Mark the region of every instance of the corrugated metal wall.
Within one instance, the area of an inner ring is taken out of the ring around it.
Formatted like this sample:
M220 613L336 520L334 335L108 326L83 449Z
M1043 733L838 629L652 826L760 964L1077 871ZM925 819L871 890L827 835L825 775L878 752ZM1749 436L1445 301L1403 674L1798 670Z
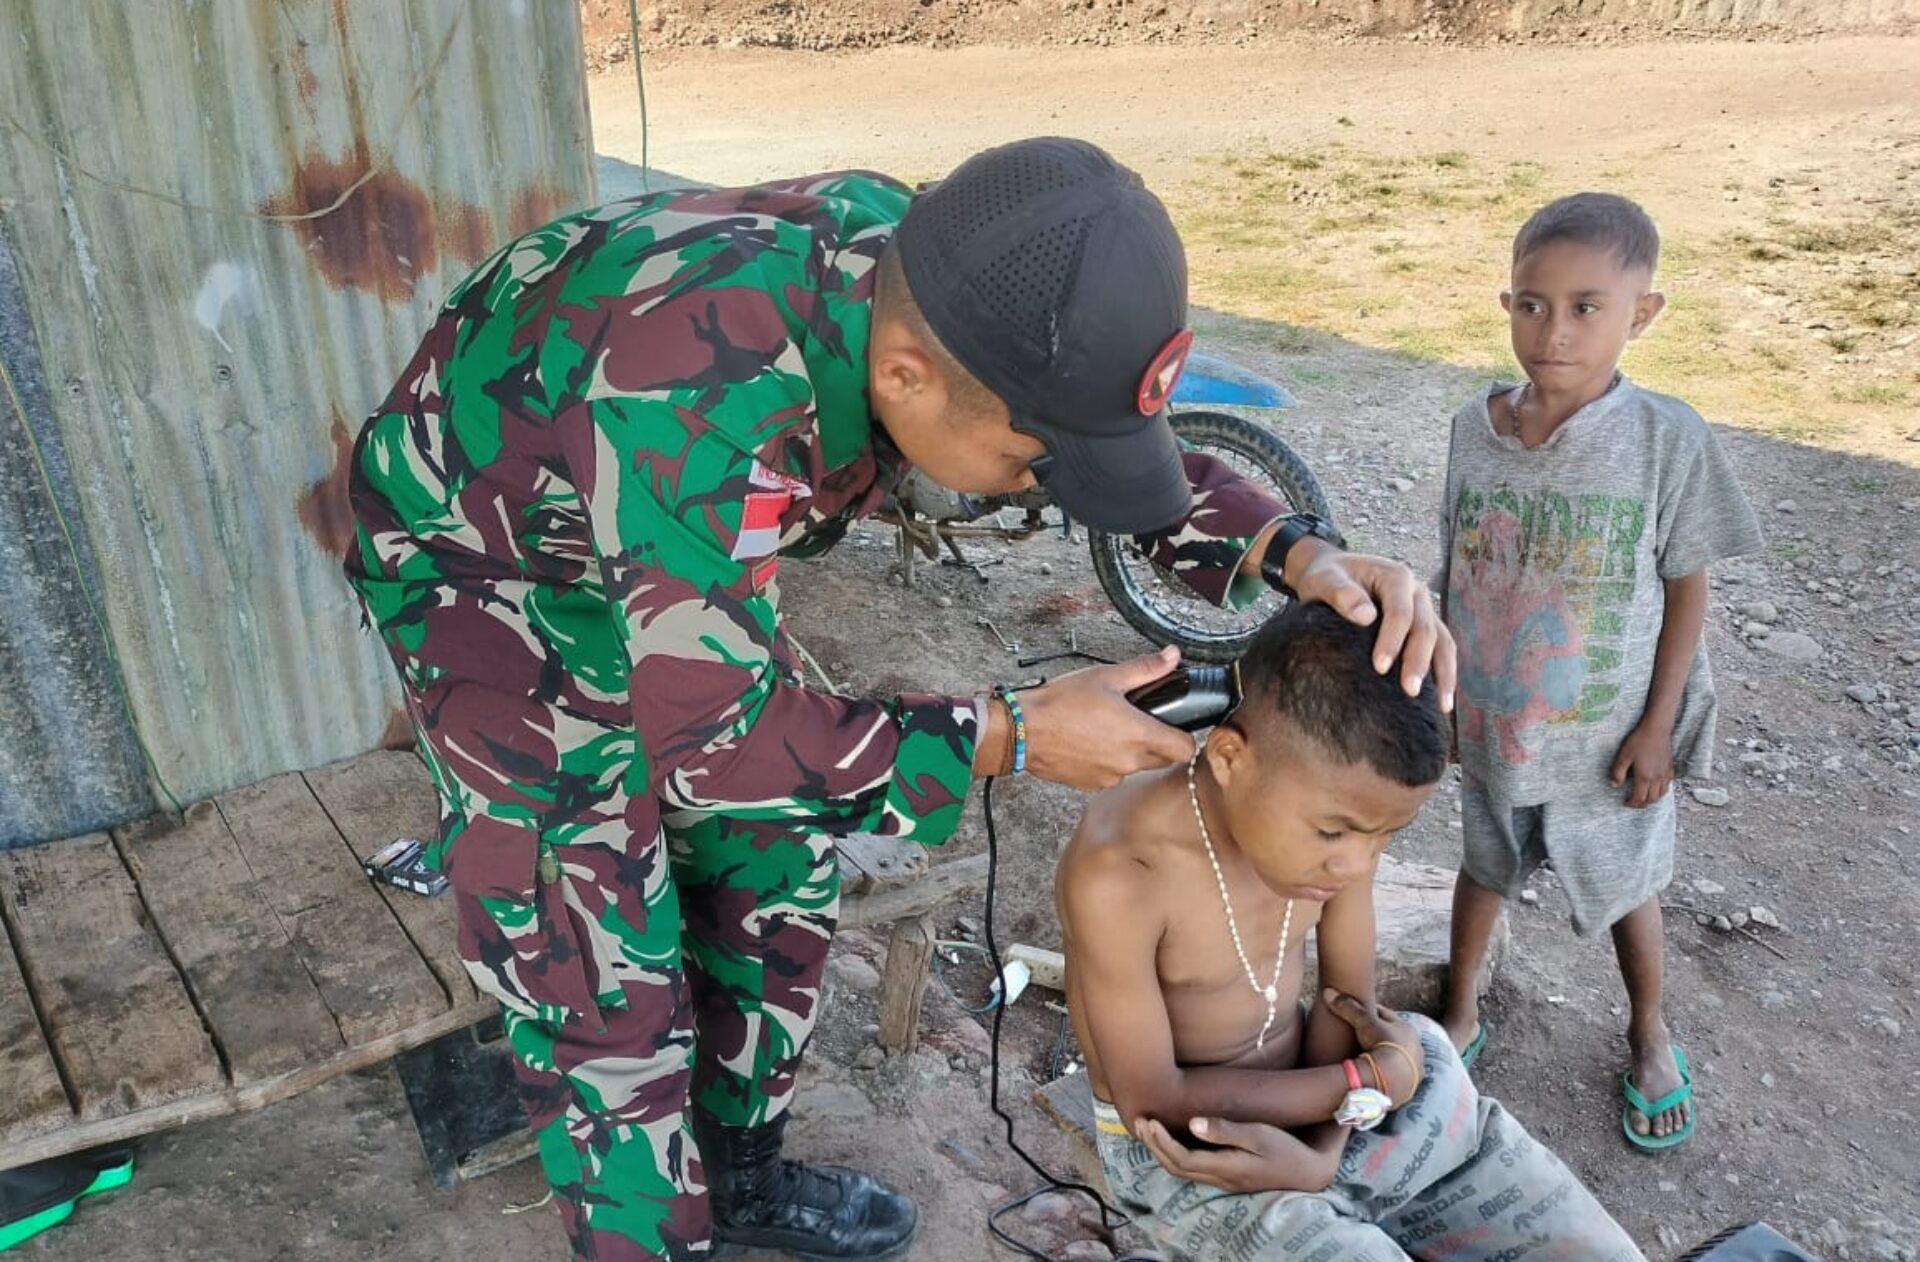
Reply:
M0 237L18 278L0 268L0 358L16 388L0 392L0 637L0 846L64 836L142 812L153 800L130 741L129 711L170 789L186 800L372 748L401 732L397 695L337 568L348 534L343 465L360 417L379 402L446 290L501 241L593 198L593 165L577 6L565 0L0 0ZM75 574L92 571L131 703L123 708ZM78 534L78 567L58 529L48 487Z

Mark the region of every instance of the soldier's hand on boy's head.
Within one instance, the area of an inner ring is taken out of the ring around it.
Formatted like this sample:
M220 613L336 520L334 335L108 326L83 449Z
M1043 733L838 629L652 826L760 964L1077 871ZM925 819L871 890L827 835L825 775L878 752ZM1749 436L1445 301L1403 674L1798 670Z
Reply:
M1367 626L1381 620L1374 655L1374 668L1385 675L1398 659L1402 684L1410 696L1418 693L1427 675L1432 673L1442 711L1452 711L1456 676L1455 644L1434 603L1432 591L1406 564L1383 557L1342 551L1325 545L1307 561L1293 587L1301 600L1325 602L1355 624Z
M1085 790L1103 790L1138 772L1188 761L1194 753L1194 737L1145 714L1126 700L1125 693L1165 675L1179 664L1178 649L1171 646L1159 652L1112 665L1088 668L1063 675L1038 688L1021 691L1019 699L1027 722L1028 772L1041 778Z
M1671 788L1673 772L1672 724L1643 721L1630 732L1616 756L1610 772L1611 783L1617 788L1625 787L1630 778L1632 786L1625 799L1627 807L1642 808L1658 803Z

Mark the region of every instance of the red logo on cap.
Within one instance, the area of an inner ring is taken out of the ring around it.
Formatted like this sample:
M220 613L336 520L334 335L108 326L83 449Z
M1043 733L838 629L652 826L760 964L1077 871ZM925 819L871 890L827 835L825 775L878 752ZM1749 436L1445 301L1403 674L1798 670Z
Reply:
M1136 401L1139 411L1144 415L1152 415L1165 408L1184 368L1194 340L1192 331L1182 330L1172 336L1151 361L1139 384Z

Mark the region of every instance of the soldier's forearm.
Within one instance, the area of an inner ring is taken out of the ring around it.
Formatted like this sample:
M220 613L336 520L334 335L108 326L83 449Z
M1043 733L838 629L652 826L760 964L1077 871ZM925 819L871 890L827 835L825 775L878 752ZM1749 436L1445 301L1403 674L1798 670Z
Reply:
M973 774L976 778L1010 774L1013 768L1014 748L1014 736L1009 709L1002 699L990 696L985 699L983 707L985 722L978 736L973 765Z

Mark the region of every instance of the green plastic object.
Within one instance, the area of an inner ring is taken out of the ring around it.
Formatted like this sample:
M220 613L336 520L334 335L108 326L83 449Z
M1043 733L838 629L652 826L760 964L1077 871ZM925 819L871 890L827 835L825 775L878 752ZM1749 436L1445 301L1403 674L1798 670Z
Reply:
M70 1216L81 1198L123 1187L131 1181L134 1171L134 1159L132 1153L123 1151L104 1155L108 1164L100 1165L91 1180L71 1194L23 1217L0 1225L0 1251L4 1251L63 1222Z

